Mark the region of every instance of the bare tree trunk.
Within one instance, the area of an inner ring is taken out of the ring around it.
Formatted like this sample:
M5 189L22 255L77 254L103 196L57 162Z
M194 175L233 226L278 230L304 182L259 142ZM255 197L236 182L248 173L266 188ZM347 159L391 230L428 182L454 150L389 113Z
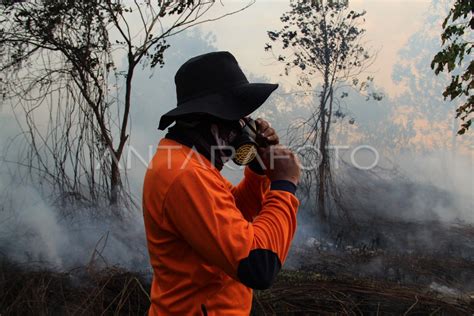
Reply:
M119 196L122 186L122 185L119 166L119 161L114 155L111 160L111 179L110 177L111 182L110 203L112 205L117 205L119 201Z
M120 137L117 151L111 150L113 156L111 166L111 184L110 205L117 205L119 201L119 196L122 189L121 172L120 173L119 163L121 159L123 152L124 147L128 139L127 131L131 105L131 97L132 81L136 64L130 47L130 50L128 56L128 62L129 62L126 81L125 94L125 104L124 113L122 119L122 123L120 129Z
M325 103L327 86L326 85L321 95L320 107L321 119L319 146L319 150L321 157L318 168L318 204L318 211L319 219L321 224L325 224L327 221L327 216L325 204L325 180L326 176L325 172L326 164L326 149L325 138L326 132L325 128L326 126Z
M318 186L318 211L320 223L325 224L327 221L327 214L325 204L325 179L326 175L325 170L326 159L324 151L324 143L323 145L324 132L321 132L321 138L320 149L322 157L319 167Z
M320 130L319 148L321 159L318 169L318 211L319 219L321 224L327 224L328 216L326 209L325 197L326 195L326 186L325 186L327 174L326 172L328 167L327 136L328 130L326 120L331 118L326 118L326 107L328 98L327 98L330 82L329 84L330 62L330 53L328 45L328 38L327 29L324 33L323 40L325 45L324 58L326 62L324 72L324 83L323 90L321 94L319 111L321 119L320 120ZM324 29L326 26L324 17Z

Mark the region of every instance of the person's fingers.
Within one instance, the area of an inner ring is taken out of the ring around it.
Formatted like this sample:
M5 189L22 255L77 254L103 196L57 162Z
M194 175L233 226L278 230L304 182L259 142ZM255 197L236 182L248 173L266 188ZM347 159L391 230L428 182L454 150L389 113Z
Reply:
M255 120L257 125L257 130L259 133L263 135L263 134L270 126L270 124L266 121L261 118L258 118Z
M282 145L279 144L271 146L275 148L274 151L274 157L278 157L282 158L284 157L291 158L292 151L287 148L287 147L283 145Z
M267 123L264 119L260 118L258 118L254 121L256 122L257 126L260 126Z
M275 145L279 143L279 138L277 134L276 133L275 129L273 129L269 123L261 118L258 118L255 120L257 124L257 131L259 135L259 137L263 137L268 145Z
M266 165L268 161L270 156L271 156L271 153L270 153L273 149L272 150L271 146L267 146L269 147L259 147L258 150L260 156L262 160Z
M279 139L277 135L275 134L274 134L270 136L265 138L266 142L270 145L275 145L279 143Z
M273 145L266 147L259 147L259 151L260 151L262 156L267 157L268 157L271 155L275 155L282 152L283 151L285 147L284 146L280 144L275 144L277 145Z
M268 129L264 129L266 130L262 132L262 136L264 137L268 137L274 134L276 134L275 130L273 128L269 127L266 128Z

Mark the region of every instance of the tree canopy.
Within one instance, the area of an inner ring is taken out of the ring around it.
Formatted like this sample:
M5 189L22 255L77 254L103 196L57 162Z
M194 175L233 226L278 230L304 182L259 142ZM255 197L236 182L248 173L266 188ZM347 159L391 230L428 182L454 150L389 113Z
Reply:
M456 0L449 12L442 25L443 30L441 36L443 48L434 57L431 64L431 68L438 74L445 71L449 73L453 73L452 78L450 83L443 92L444 97L453 100L463 97L467 100L456 109L456 117L461 119L462 121L458 134L463 134L470 128L472 121L472 113L474 113L474 95L472 95L472 89L474 89L474 61L472 58L472 52L474 45L471 31L474 29L474 0Z

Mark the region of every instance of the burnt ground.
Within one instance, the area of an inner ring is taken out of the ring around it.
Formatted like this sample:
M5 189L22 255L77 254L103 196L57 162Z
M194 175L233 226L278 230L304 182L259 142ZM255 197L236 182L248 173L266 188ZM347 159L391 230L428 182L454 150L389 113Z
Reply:
M437 291L424 288L414 284L407 285L386 281L377 281L369 279L357 279L344 277L330 278L324 276L319 273L304 271L284 271L270 290L262 291L255 294L253 305L253 315L472 315L474 311L474 298L467 296L458 296L444 295Z
M314 271L330 277L343 276L355 278L367 278L405 284L429 285L450 287L460 292L474 292L474 225L453 224L449 225L437 222L425 223L387 222L373 221L349 229L345 226L335 226L327 238L302 236L293 245L289 258L285 267L292 270Z
M382 222L376 223L372 222L357 227L335 226L325 237L300 234L293 246L288 260L271 289L255 292L252 315L474 315L474 227L462 224L448 225L437 223L422 223ZM23 265L12 263L5 259L0 264L0 315L145 315L149 304L150 274L129 271L116 267L95 269L92 265L62 272L49 271L31 264Z
M346 224L334 224L331 232L317 236L301 234L293 246L283 273L279 277L272 289L256 293L254 304L254 315L303 315L326 314L361 315L474 315L474 227L463 223L447 224L436 222L426 222L422 223L373 220L354 226Z

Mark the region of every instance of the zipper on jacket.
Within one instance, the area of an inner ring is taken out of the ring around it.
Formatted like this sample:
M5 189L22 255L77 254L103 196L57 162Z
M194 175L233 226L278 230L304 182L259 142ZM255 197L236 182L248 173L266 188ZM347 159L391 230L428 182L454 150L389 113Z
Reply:
M208 316L207 309L205 305L203 304L201 304L201 309L204 316Z

